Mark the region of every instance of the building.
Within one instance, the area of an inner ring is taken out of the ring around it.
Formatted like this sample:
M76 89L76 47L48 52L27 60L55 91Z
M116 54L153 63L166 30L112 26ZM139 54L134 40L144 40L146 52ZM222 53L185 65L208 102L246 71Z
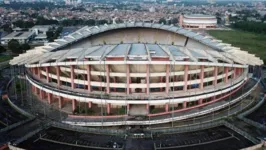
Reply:
M73 118L64 122L69 124L87 126L145 125L165 123L203 115L223 108L234 103L240 99L230 102L223 101L242 88L250 79L249 73L252 68L262 65L263 61L251 54L209 37L178 27L159 24L136 22L107 25L90 27L86 26L54 42L32 49L10 61L11 65L25 66L27 70L26 78L32 86L32 90L40 99L45 100L50 104L55 103L61 109L69 113ZM79 120L82 116L76 116L71 114L79 107L85 107L95 111L94 116L83 116L87 119L93 119L86 122ZM151 120L125 120L124 116L150 116ZM183 112L190 109L193 114L170 117L172 112ZM193 113L193 109L209 106L216 103L216 107L210 107L201 112ZM121 109L126 109L125 114L121 115L114 114ZM258 84L252 81L251 89Z
M13 39L18 41L20 44L24 44L29 42L34 36L34 32L26 32L23 31L19 32L13 32L4 37L1 38L1 44L3 45L7 45L9 41Z
M28 31L35 32L36 35L40 34L38 33L46 34L46 32L47 32L53 28L53 26L51 25L36 25L34 26Z
M32 43L35 44L41 44L46 43L48 42L46 33L50 30L54 29L53 28L53 26L51 25L37 25L33 26L30 30L29 28L29 31L34 32L36 36L33 40Z
M180 15L179 19L179 23L181 27L195 29L201 29L216 28L217 26L217 20L215 16L206 15L200 14L193 14L191 15Z
M208 0L207 2L210 4L215 4L216 2L216 0Z
M48 42L47 37L47 35L45 34L40 33L39 35L38 33L37 37L36 35L33 41L31 42L34 44L39 44L42 43L40 44L47 43Z
M68 5L74 5L74 6L82 3L82 0L65 0L65 4Z
M149 8L149 12L153 12L152 13L156 11L154 7L150 7L152 8Z

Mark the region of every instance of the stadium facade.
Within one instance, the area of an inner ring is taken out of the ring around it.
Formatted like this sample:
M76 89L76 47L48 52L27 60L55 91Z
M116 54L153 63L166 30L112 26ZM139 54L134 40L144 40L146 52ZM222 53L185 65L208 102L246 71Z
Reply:
M191 29L205 29L216 28L217 26L217 18L215 16L199 14L193 14L189 15L180 15L179 19L179 23L181 27Z
M85 105L89 108L97 110L104 107L107 116L111 116L113 110L123 107L127 109L126 115L148 115L151 113L150 108L161 109L163 114L170 112L170 108L174 108L175 111L183 111L208 105L230 95L240 89L249 79L248 72L253 69L253 66L260 66L264 62L255 56L230 45L206 36L179 27L160 24L142 23L129 23L106 25L90 27L84 27L69 35L55 41L44 46L37 47L22 54L10 61L11 65L25 66L27 70L26 78L32 86L32 90L43 100L47 100L49 104L58 104L58 108L62 109L69 106L74 111L77 107L77 103Z

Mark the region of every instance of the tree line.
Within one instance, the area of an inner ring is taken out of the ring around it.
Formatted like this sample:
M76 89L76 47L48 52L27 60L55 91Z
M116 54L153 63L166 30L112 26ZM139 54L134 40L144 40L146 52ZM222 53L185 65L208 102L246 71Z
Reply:
M61 26L59 27L55 30L55 29L50 30L46 32L47 39L49 42L53 42L55 38L56 39L57 39L62 31L63 29Z
M232 25L233 28L238 29L245 31L253 32L258 33L264 33L265 35L266 31L266 23L259 22L247 21L239 21L241 22L237 22L233 24Z
M20 54L31 48L29 45L30 44L24 43L25 44L20 44L17 40L13 39L9 41L7 47L8 49L12 51L12 53L16 54ZM0 53L3 53L7 51L5 50L7 50L4 46L0 45Z
M19 20L12 23L15 26L20 28L27 29L32 27L35 25L51 25L68 26L86 25L90 26L99 25L101 25L106 24L110 22L107 20L100 20L90 19L86 20L74 18L72 19L67 19L60 21L55 20L51 19L46 19L42 17L38 17L36 22L30 21ZM12 32L12 29L10 24L5 24L0 27L5 31L9 33Z
M39 11L37 10L42 10L47 8L49 9L60 8L64 8L68 6L62 5L54 5L53 3L45 2L28 3L25 2L13 2L9 4L0 4L0 7L9 8L11 8L17 10L21 10L30 8L31 9L35 10Z

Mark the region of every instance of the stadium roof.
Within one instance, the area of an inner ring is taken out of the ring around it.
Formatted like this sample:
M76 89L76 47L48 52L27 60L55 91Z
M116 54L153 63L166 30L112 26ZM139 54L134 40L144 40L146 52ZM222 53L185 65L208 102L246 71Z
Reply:
M202 14L192 14L188 15L184 15L185 18L211 18L216 19L216 17L214 16Z
M222 43L221 41L188 30L171 25L171 26L160 24L137 22L127 22L129 23L116 24L97 26L90 27L86 26L60 39L55 40L54 42L48 43L43 46L37 47L22 54L10 61L10 65L21 65L30 63L33 58L37 57L41 58L45 53L52 54L61 52L56 52L57 50L64 51L61 55L65 54L65 50L60 50L65 48L74 54L77 49L67 49L67 46L78 41L103 32L110 30L122 28L141 27L152 28L170 31L190 38L206 45L213 50L195 49L189 49L189 51L185 50L189 48L184 47L167 45L145 44L126 44L108 45L92 47L85 49L78 49L82 51L78 60L81 60L80 57L90 58L97 59L101 59L112 56L119 57L124 55L128 55L131 57L149 57L147 56L154 57L156 56L161 57L165 57L169 54L173 60L178 60L184 58L189 58L194 61L197 61L197 57L206 58L214 62L218 59L222 60L229 63L233 63L234 62L245 65L262 65L263 61L253 55L245 51L241 51L239 48L233 47L229 44Z

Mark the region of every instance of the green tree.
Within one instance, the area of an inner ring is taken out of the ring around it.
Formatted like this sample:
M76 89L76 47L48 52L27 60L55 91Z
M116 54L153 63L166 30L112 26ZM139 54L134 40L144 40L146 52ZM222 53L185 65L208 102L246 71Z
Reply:
M34 23L31 21L27 21L19 20L15 22L12 23L17 27L24 28L30 28L34 26Z
M26 43L24 44L23 44L20 46L22 50L24 50L25 51L30 49L30 45Z
M50 30L47 32L46 33L47 38L49 42L53 42L55 38L56 39L57 39L62 31L63 29L63 27L59 26L61 27L58 27L54 32L54 29Z
M47 39L49 42L53 42L54 32L51 30L50 30L46 32Z
M53 25L58 24L58 21L56 20L52 20L51 18L51 20L43 18L44 17L37 17L37 20L35 24L38 25Z
M9 33L13 32L13 31L10 24L5 24L2 26L1 27L4 31Z
M63 26L62 28L61 26L57 28L53 36L53 39L57 39L62 31L63 30Z
M171 21L171 24L177 24L178 23L178 19L177 18L173 18Z
M6 51L6 49L2 46L0 44L0 53L2 53Z
M161 23L166 24L166 19L162 18L159 20L160 25Z
M261 18L263 24L264 21L266 21L266 13L262 19Z
M98 20L97 23L98 25L107 24L109 22L106 20Z
M90 19L86 21L85 20L85 24L90 26L94 26L95 24L95 20L94 19Z
M8 49L10 49L13 53L18 54L22 53L23 51L20 46L19 42L16 40L13 39L9 41L8 44Z
M234 28L239 29L246 31L258 33L266 33L266 24L264 23L259 22L247 21L240 21L242 22L237 22L231 26Z

